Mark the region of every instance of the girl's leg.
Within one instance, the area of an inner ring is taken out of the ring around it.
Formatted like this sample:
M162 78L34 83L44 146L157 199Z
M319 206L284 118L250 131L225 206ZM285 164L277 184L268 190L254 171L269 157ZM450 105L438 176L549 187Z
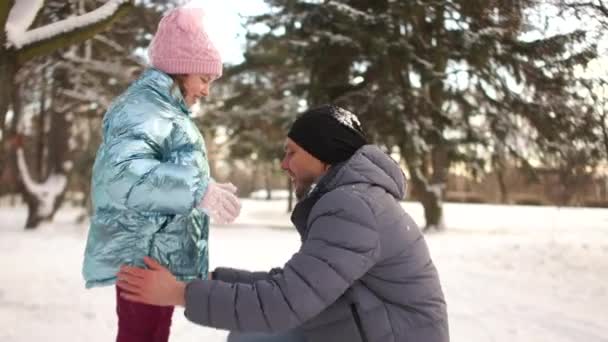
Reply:
M173 307L163 307L137 303L131 302L120 297L121 290L118 287L116 294L118 322L118 327L117 342L167 342L171 323L171 318L173 311Z
M158 321L157 329L155 333L153 342L165 342L169 341L170 330L174 308L172 305L168 307L160 307L159 318L159 323Z

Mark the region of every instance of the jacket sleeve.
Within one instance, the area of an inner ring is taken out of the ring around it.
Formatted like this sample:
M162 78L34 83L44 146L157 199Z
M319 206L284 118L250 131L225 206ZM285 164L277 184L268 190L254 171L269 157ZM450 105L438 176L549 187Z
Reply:
M148 116L136 123L125 123L109 132L113 136L105 143L109 144L106 150L107 156L114 175L106 188L109 196L126 207L138 211L157 212L163 214L187 214L197 205L207 187L209 177L196 167L172 163L167 161L171 146L172 135L177 134L170 119L159 116Z
M269 280L273 274L278 272L282 272L282 268L274 268L268 272L263 271L255 272L225 267L217 267L212 273L212 279L230 283L239 283L252 284L256 281L261 280Z
M287 330L300 325L321 312L339 298L354 282L365 274L377 261L379 253L379 238L375 228L375 218L369 206L360 198L342 191L335 191L324 196L316 205L328 210L320 210L308 220L310 227L308 236L299 250L285 265L283 269L256 280L250 284L225 282L218 280L197 280L189 283L186 288L186 317L195 323L207 326L234 331L253 332L274 332Z

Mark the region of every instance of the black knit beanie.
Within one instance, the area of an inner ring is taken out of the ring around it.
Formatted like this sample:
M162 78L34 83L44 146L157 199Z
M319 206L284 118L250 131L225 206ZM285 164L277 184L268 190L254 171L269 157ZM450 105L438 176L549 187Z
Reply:
M309 153L324 163L331 164L339 163L348 159L361 147L367 143L366 139L357 116L349 111L334 105L325 105L311 109L301 114L294 122L287 136Z

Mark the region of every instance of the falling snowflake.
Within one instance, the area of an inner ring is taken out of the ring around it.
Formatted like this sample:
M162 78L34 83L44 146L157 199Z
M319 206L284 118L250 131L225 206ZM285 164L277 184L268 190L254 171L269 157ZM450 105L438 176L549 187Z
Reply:
M356 115L349 111L340 107L334 107L334 111L332 111L332 116L342 124L354 130L359 131L361 130L361 124L359 120Z

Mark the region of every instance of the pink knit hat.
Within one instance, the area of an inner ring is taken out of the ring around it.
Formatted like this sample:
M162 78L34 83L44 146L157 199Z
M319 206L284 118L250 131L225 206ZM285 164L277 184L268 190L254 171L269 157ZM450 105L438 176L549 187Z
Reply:
M200 8L187 8L181 7L172 10L161 19L156 33L150 45L148 52L152 66L168 74L206 74L216 78L220 77L222 73L222 64L220 54L204 30L203 23L204 11Z

